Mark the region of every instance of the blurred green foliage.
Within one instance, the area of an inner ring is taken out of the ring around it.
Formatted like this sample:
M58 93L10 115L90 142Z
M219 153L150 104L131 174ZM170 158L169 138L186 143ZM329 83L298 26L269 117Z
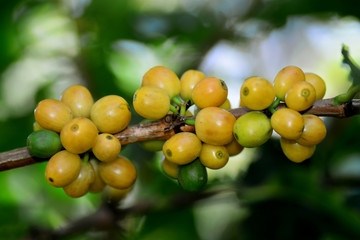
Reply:
M254 35L267 34L285 25L290 16L310 16L325 22L331 19L351 16L357 20L360 16L358 1L323 0L290 1L282 0L260 1L211 1L207 4L200 1L73 1L5 1L0 9L0 27L2 35L0 39L0 88L0 152L25 146L26 138L31 131L34 119L32 110L39 100L50 97L59 97L59 93L67 86L79 82L89 87L95 99L110 94L119 94L131 104L133 88L139 85L142 73L154 65L165 64L179 74L190 68L199 68L207 53L218 43L224 40L237 44L253 40L248 35L233 31L238 22L264 21ZM287 160L281 151L278 139L274 138L258 149L250 165L233 178L226 175L211 178L205 192L224 188L234 190L230 193L211 197L189 205L169 204L176 197L187 193L181 189L176 182L163 174L160 166L161 154L146 152L137 144L128 145L122 153L133 161L138 171L138 179L134 190L119 206L125 207L143 201L152 203L157 207L146 213L127 217L113 227L102 230L89 229L62 239L117 239L124 237L130 239L223 239L319 239L323 240L360 239L360 169L360 160L359 143L360 119L358 115L347 119L331 119L327 121L328 135L325 141L318 146L314 157L300 164L295 164ZM103 202L101 194L91 194L79 199L71 199L60 189L56 189L47 184L44 177L45 162L0 173L0 239L37 239L78 219L94 212ZM25 100L17 105L5 100L10 88L22 96L28 93L30 101ZM22 82L18 78L10 79L8 75L15 76L35 75L31 82ZM134 112L131 125L140 122L141 118ZM5 87L18 80L17 89ZM25 69L27 61L40 63ZM10 70L21 63L20 67L9 74ZM339 59L331 59L340 64L341 60L339 53ZM34 72L25 72L32 68Z

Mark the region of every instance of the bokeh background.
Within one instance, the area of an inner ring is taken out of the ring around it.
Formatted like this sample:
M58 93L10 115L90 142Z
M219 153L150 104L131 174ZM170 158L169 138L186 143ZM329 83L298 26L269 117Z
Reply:
M25 146L27 136L31 133L34 120L33 111L38 101L47 98L59 98L62 91L72 84L82 84L89 88L95 99L110 94L121 95L131 104L134 91L140 86L142 75L150 68L157 65L167 66L179 75L189 69L199 69L209 76L215 76L225 80L229 88L229 99L234 109L239 106L239 91L244 78L256 75L272 81L278 72L287 65L295 65L307 72L315 72L327 82L326 99L345 92L350 85L348 68L342 64L341 47L347 45L353 58L360 63L360 4L354 0L298 0L294 1L282 0L150 0L116 1L70 0L44 1L28 0L24 1L3 1L0 10L0 153ZM255 149L245 149L239 156L233 157L223 169L209 172L209 184L205 191L230 190L184 206L168 204L169 200L187 193L180 189L176 182L164 175L159 166L163 154L147 152L137 144L128 145L122 153L134 162L138 172L138 180L132 192L116 206L120 209L135 205L140 202L150 202L159 207L143 214L130 214L118 222L101 229L82 229L61 239L185 239L217 240L236 239L316 239L327 240L360 239L360 157L359 146L360 118L355 116L347 119L325 119L328 131L327 139L318 146L314 157L300 164L295 164L286 159L282 153L276 136L263 146ZM0 239L40 239L38 233L50 233L94 212L103 204L102 194L90 194L78 199L71 199L62 190L49 186L44 177L45 162L0 173ZM136 124L142 119L133 111L131 124Z

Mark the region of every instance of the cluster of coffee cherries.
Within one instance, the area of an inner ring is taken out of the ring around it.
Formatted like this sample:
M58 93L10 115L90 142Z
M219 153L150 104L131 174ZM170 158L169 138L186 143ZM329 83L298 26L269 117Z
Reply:
M29 151L33 156L43 158L50 158L46 165L45 176L48 183L55 187L62 188L67 195L74 198L83 196L89 192L96 193L104 190L112 194L125 196L132 188L137 176L135 167L131 161L125 157L120 155L121 144L114 134L119 132L127 127L131 119L131 114L129 105L125 99L116 95L107 95L94 102L92 95L86 87L79 85L72 85L62 93L60 100L54 99L45 99L39 102L34 112L35 118L34 131L28 136L27 143Z
M179 118L185 119L185 122L195 126L195 133L189 132L178 132L166 141L156 141L156 148L152 150L162 150L163 154L162 168L167 175L178 180L181 187L187 190L192 191L198 190L204 186L207 182L207 168L214 169L219 169L225 166L229 160L229 156L233 156L239 154L244 148L233 138L233 127L236 120L234 116L228 111L231 107L228 98L228 89L226 83L221 79L214 77L207 77L201 72L197 70L188 70L179 78L173 71L163 66L157 66L150 69L144 74L140 88L135 93L133 99L133 105L136 112L148 121L160 119L169 114ZM188 110L192 105L196 106L195 114L197 118L194 118L192 113ZM142 144L146 147L150 145L152 141Z
M278 72L274 80L273 84L261 77L251 77L246 79L241 87L240 96L240 106L254 110L243 115L236 120L234 127L234 136L241 145L245 147L256 147L261 145L269 139L274 131L280 135L281 148L288 159L298 163L310 158L315 152L316 145L320 143L326 136L326 128L323 121L318 116L310 114L303 114L312 106L315 101L323 98L326 90L326 86L324 80L316 74L312 73L304 73L299 67L293 66L287 66ZM280 102L285 103L283 108L276 108ZM264 113L267 108L271 114L270 118Z

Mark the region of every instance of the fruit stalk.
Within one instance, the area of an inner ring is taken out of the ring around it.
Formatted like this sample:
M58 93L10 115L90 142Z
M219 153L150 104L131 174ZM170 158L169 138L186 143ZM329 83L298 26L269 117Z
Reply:
M185 124L185 119L173 120L171 115L167 115L166 117L160 120L130 126L121 132L114 134L123 145L129 144L137 142L153 140L168 139L176 133L181 131L186 132L194 132L195 128L196 127ZM333 98L329 99L317 100L312 107L303 112L306 113L324 117L330 117L345 118L360 114L360 99L353 99L351 102L337 106L333 106ZM4 171L37 163L49 160L45 159L36 158L31 155L26 147L20 148L0 153L0 171ZM253 111L245 107L228 110L237 118L248 112ZM281 102L276 109L284 108L286 106Z

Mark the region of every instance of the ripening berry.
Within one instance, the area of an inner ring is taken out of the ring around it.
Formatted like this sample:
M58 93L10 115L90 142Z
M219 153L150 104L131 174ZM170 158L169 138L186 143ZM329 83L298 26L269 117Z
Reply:
M89 90L85 87L81 85L72 85L63 92L60 99L63 103L70 107L74 117L84 117L89 118L92 105L94 104L93 98Z
M282 137L280 140L281 146L282 149L286 157L290 160L294 162L299 163L309 158L314 154L316 147L316 145L309 146L305 146L300 144L295 141L297 140L290 140Z
M217 107L221 105L226 101L228 93L228 89L226 83L222 80L218 78L214 77L208 77L199 81L195 86L192 92L192 98L194 102L194 103L197 107L202 109L208 107Z
M100 132L105 132L113 134L121 131L127 127L130 122L131 118L131 114L129 105L125 99L119 96L115 95L109 95L104 97L103 97L96 101L92 106L90 115L91 119L94 123Z
M312 85L311 83L304 81L300 81L293 84L293 85L286 93L285 98L285 102L288 108L295 109L293 110L299 111L303 111L311 107L315 101L316 99L316 94L315 89Z
M278 110L271 116L271 125L274 130L281 136L288 139L292 139L295 140L299 138L303 132L304 126L304 121L302 115L298 112L292 109L287 108L283 108Z
M315 89L316 93L316 100L319 100L323 98L326 92L326 86L325 82L321 77L316 74L312 73L305 73L305 81L311 83Z
M46 99L39 102L34 112L36 122L43 128L57 132L60 132L63 126L73 118L73 115L70 108L59 100L51 99Z
M287 66L278 72L278 73L274 80L274 87L276 95L276 97L283 101L285 100L285 96L287 91L291 88L293 84L299 81L304 81L305 79L305 75L303 71L298 67L294 66Z
M263 78L257 77L250 77L245 80L241 88L240 92L240 96L242 105L250 109L255 110L261 110L265 109L270 106L273 102L275 98L275 91L273 85L267 80Z
M167 92L170 99L180 94L180 81L178 77L173 71L166 67L162 66L155 66L147 71L143 76L141 86L152 86L160 88L166 91Z

